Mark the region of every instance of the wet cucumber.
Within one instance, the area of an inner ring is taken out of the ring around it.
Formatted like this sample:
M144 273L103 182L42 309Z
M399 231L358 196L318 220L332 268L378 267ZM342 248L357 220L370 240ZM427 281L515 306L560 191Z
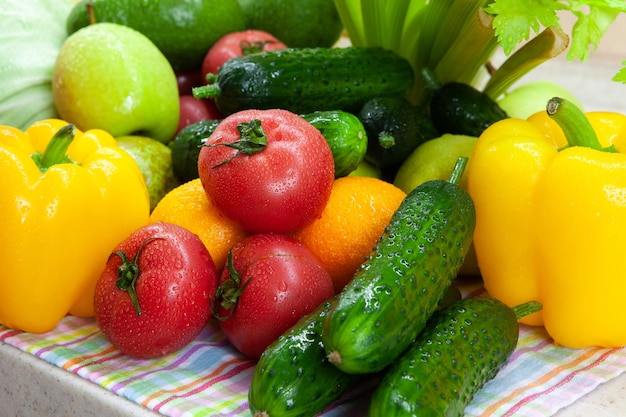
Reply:
M322 411L358 381L359 377L342 372L329 362L321 342L322 321L330 310L333 300L329 300L321 304L316 310L305 316L293 327L265 350L256 366L249 391L248 400L251 413L256 417L294 417L313 416Z
M302 115L301 116L319 130L325 138L331 149L335 165L335 177L337 178L348 175L358 167L364 159L368 145L368 140L365 128L358 117L354 114L338 110L330 110L328 111L318 111Z
M338 296L338 301L324 321L323 342L330 361L346 373L371 373L380 371L396 359L413 341L426 324L459 271L471 243L475 222L475 215L473 203L467 192L456 185L464 166L457 164L450 181L434 180L421 184L407 195L393 216L373 252L357 271L353 279Z
M407 417L411 416L436 417L463 417L465 409L472 400L476 392L495 376L506 362L516 347L519 333L518 319L539 309L539 303L528 303L512 309L496 299L479 296L461 300L434 314L427 326L412 345L386 372L372 396L367 417Z
M207 77L208 85L193 88L193 95L198 98L214 98L220 112L225 115L249 108L263 109L282 108L300 114L324 110L342 110L355 113L365 101L375 96L405 96L414 83L414 72L408 61L391 50L375 47L343 47L339 48L290 48L246 55L228 60L216 74L211 74Z

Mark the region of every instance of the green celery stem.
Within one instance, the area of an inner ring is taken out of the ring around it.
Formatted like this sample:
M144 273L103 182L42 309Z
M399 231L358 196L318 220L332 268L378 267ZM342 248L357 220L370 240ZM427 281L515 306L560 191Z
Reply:
M513 311L515 316L518 320L524 317L534 313L539 312L542 308L542 303L535 301L530 301L525 303L524 303L517 306L513 307Z
M615 151L611 148L603 148L600 143L593 127L582 110L573 103L565 99L557 97L554 97L547 102L546 110L549 116L561 127L570 147L573 146L580 146L602 151Z
M56 164L71 162L66 154L67 150L74 139L76 131L74 124L69 124L60 128L52 138L48 144L38 163L39 168L42 172L46 172L48 168Z

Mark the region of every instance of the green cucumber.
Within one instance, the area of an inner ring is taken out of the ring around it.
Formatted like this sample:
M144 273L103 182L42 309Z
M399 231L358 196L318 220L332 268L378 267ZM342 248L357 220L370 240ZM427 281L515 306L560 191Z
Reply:
M378 96L405 96L414 83L414 72L408 61L391 50L375 47L350 47L340 48L289 48L258 53L229 59L216 74L207 75L208 85L193 88L193 95L197 98L215 98L219 112L228 115L241 110L253 108L259 109L282 108L300 114L324 110L342 110L355 113L367 99Z
M350 113L338 110L332 111L321 111L300 115L320 131L331 148L335 165L335 177L345 176L356 169L364 159L367 147L367 136L364 128L358 117ZM184 182L198 178L197 162L201 147L204 142L214 131L221 120L203 120L183 128L169 145L172 151L172 160L174 172L180 182Z
M330 146L332 152L335 165L335 176L336 178L348 175L358 167L364 159L367 149L367 134L363 125L357 116L351 113L338 110L331 111L318 111L311 113L302 115L302 117L318 129L322 134Z
M468 193L456 184L463 170L463 164L457 163L450 181L438 180L429 181L418 186L407 195L393 216L373 251L355 274L352 281L339 294L337 303L325 320L323 331L323 342L330 361L343 371L350 373L373 373L381 370L390 364L409 346L426 324L455 278L470 247L475 224L475 213L473 203Z
M199 177L197 165L198 157L202 146L206 139L210 136L220 123L220 120L203 120L184 127L168 145L171 150L173 170L176 176L181 183L195 179Z
M357 115L363 124L367 133L368 141L366 159L380 168L386 178L393 179L397 170L407 157L420 145L428 140L433 139L439 136L438 132L426 111L421 107L413 104L403 97L377 97L367 101L362 107Z
M429 114L440 135L448 133L478 137L488 127L492 124L508 117L506 112L492 99L488 95L468 84L459 82L452 82L441 84L436 80L431 72L427 70L422 71L432 92L429 103Z
M368 411L368 417L407 417L411 416L462 417L466 408L476 393L485 383L494 378L507 361L517 345L519 332L518 319L539 309L541 304L531 302L512 309L496 299L478 296L461 300L434 314L427 326L412 345L385 373L380 383L373 393Z
M314 311L300 319L298 323L280 337L264 351L257 364L251 383L248 396L249 409L255 417L292 417L314 416L323 410L357 382L360 378L356 375L352 375L342 372L329 362L321 342L321 335L323 320L328 313L333 303L333 298L323 303Z

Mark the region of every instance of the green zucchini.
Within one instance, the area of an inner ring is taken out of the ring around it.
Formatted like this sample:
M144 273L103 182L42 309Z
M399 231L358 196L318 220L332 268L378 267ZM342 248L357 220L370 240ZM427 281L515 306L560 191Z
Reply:
M414 83L414 73L408 61L393 51L377 47L350 47L341 48L290 48L257 53L229 59L216 74L207 75L208 85L193 88L193 95L197 98L215 98L218 110L225 116L241 110L253 108L259 109L282 108L300 114L324 110L341 110L356 113L365 101L375 96L405 96Z
M426 327L411 346L385 373L372 396L367 417L407 417L411 416L462 417L465 409L472 400L475 394L485 383L494 378L513 352L517 344L519 332L518 319L539 309L541 304L531 302L512 309L496 299L479 296L461 300L434 314Z
M356 375L352 375L342 372L329 362L321 342L321 335L323 320L330 310L333 298L319 305L316 310L305 316L294 326L267 348L261 356L255 369L248 395L249 408L253 416L262 417L293 417L314 416L323 410L357 382L360 378Z
M396 359L410 344L424 327L457 275L470 246L475 224L475 213L473 203L468 193L456 184L463 170L463 164L456 164L451 181L437 180L429 181L418 186L407 195L393 216L373 251L355 274L352 281L339 294L337 303L325 320L323 331L323 342L330 361L346 373L371 373L380 371Z
M205 141L213 132L217 127L221 120L203 120L184 127L168 145L172 152L172 161L174 173L180 182L186 182L199 177L198 173L197 162L201 147Z
M321 111L300 115L320 131L331 148L335 165L335 177L345 176L356 169L364 159L367 147L367 136L364 128L358 117L350 113L338 110L332 111ZM181 183L198 178L197 162L201 147L204 142L213 132L221 120L203 120L183 128L169 145L172 151L172 161L175 174Z
M397 170L407 157L420 145L428 140L438 137L438 132L426 111L421 107L413 104L403 97L377 97L367 101L359 111L358 116L366 129L368 141L366 159L380 168L386 178L393 178Z
M332 152L335 165L335 176L336 178L348 175L360 165L364 158L368 147L367 134L363 125L357 116L351 113L338 110L331 111L318 111L311 113L302 115L302 117L318 129L322 134L328 143Z

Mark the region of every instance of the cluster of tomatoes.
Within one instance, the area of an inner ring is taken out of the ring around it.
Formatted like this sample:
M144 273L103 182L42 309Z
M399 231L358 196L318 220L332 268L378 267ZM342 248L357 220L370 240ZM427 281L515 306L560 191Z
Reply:
M261 30L251 29L245 31L230 33L222 37L210 48L205 57L201 68L198 69L176 72L179 90L180 116L177 133L185 127L199 121L221 119L222 115L216 107L214 100L208 99L196 99L192 94L192 88L206 84L207 74L217 74L221 65L229 59L251 53L286 48L287 46L271 34Z
M319 218L328 201L335 176L333 156L330 147L318 129L298 115L286 110L246 110L225 117L202 148L198 158L198 174L207 196L220 213L236 223L250 235L232 247L226 265L219 276L212 258L198 237L183 227L167 223L154 223L139 229L114 250L97 285L94 302L96 319L105 337L122 351L133 357L150 358L172 353L191 342L212 318L216 319L228 340L242 353L252 358L258 358L266 347L303 316L334 295L333 281L316 256L304 245L290 235Z

